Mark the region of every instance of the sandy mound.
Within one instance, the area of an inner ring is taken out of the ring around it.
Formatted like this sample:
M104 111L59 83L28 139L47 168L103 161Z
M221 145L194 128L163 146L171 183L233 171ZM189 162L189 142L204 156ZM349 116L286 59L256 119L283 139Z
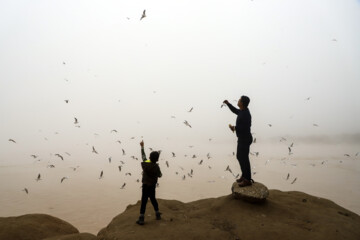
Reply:
M163 214L163 220L155 220L154 212L150 203L148 203L144 226L138 226L135 222L139 214L140 202L134 205L129 205L125 212L115 217L109 225L98 233L98 238L111 240L119 239L222 239L260 240L283 239L310 239L314 240L319 239L329 240L334 239L360 239L360 216L345 209L328 200L316 197L299 192L283 192L276 190L270 190L270 195L263 204L254 204L241 200L234 199L232 195L211 199L206 199L188 203L184 203L173 200L159 200L160 210Z

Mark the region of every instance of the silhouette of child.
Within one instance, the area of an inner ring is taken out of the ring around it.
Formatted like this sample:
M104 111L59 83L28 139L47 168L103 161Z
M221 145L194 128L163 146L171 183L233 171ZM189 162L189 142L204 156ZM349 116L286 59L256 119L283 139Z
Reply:
M139 219L135 222L140 225L144 225L144 216L148 199L149 197L156 213L156 220L161 220L161 214L159 211L158 203L155 197L155 190L158 178L162 176L159 165L157 163L159 156L159 152L155 151L151 152L149 156L150 160L147 160L144 149L144 143L142 140L140 143L141 148L142 160L141 165L143 170L142 185L142 193L140 213Z

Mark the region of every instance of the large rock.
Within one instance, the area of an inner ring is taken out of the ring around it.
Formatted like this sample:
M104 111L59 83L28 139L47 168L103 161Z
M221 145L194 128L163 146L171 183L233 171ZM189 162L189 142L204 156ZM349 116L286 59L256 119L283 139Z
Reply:
M238 183L234 182L231 189L232 191L233 196L238 199L243 199L249 202L261 202L265 201L269 194L268 188L264 185L260 183L256 182L254 183L250 186L243 187L239 187Z
M49 215L43 214L28 214L24 215L15 217L0 217L0 239L9 240L37 240L51 237L56 236L69 234L80 233L75 227L68 223L58 218Z
M149 202L145 215L145 225L140 226L135 223L139 215L140 201L135 205L131 205L122 213L114 218L109 225L98 233L98 240L138 240L143 239L170 240L233 240L237 239L246 240L277 240L281 239L302 240L306 239L317 240L337 240L341 239L354 240L360 240L360 216L327 200L299 192L283 192L276 190L269 190L270 194L263 204L255 204L235 199L231 194L217 198L204 199L187 203L182 203L178 201L158 199L159 207L162 213L162 220L156 220L153 208Z

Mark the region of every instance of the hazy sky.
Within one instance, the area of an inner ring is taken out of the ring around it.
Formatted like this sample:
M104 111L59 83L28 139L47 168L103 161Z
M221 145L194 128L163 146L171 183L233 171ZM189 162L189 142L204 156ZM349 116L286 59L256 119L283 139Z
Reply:
M161 148L161 141L168 141L175 145L180 142L199 144L212 138L225 142L236 142L228 127L229 123L235 124L235 116L226 108L220 108L222 101L226 99L233 103L242 95L248 95L251 100L249 107L253 118L252 132L259 138L277 138L281 136L300 136L354 134L358 144L360 129L360 102L358 98L360 86L360 1L350 0L304 0L185 1L87 1L49 0L18 1L2 0L0 4L0 140L1 157L7 157L11 152L8 139L12 138L32 152L46 148L48 152L64 151L68 148L63 145L75 147L89 143L88 149L98 141L105 145L120 140L126 143L131 137L135 137L136 147L142 135L151 144ZM140 21L141 14L145 8L147 17ZM80 128L75 127L74 116L78 119ZM185 119L192 125L191 129L183 124ZM112 129L118 130L118 134L109 134Z

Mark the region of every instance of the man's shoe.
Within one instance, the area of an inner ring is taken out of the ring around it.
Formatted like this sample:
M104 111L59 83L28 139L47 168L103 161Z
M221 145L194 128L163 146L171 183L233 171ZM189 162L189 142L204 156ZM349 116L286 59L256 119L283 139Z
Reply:
M140 225L144 225L144 217L142 216L140 216L138 220L135 222Z
M161 220L161 213L160 212L156 212L156 220Z
M238 182L239 187L243 187L250 186L252 185L251 181L248 180L244 178L239 184Z
M237 183L241 183L244 178L243 177L242 175L240 178L236 180Z

